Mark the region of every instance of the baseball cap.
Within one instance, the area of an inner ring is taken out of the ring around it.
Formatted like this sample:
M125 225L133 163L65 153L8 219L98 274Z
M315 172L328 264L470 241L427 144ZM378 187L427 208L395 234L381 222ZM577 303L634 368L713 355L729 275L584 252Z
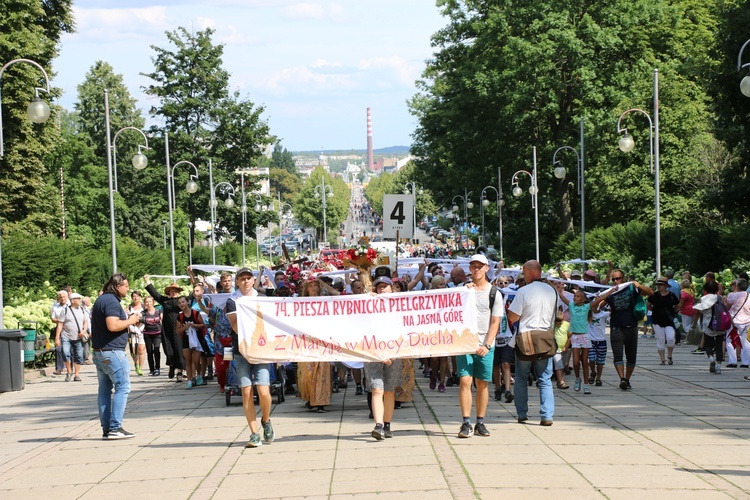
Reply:
M71 294L69 298L72 299L81 299L82 297L83 296L75 292Z
M575 277L579 277L579 279L582 275L580 271L575 269L569 272L571 273L569 274L571 278Z
M384 283L389 285L393 285L393 281L389 277L385 276L379 276L373 283L373 288L377 287L378 284Z
M236 274L236 278L240 277L243 274L249 274L252 276L254 276L254 274L252 270L246 267L243 267L238 270Z
M489 265L487 258L484 255L480 254L476 254L471 257L470 262L480 262L485 265Z
M597 276L596 272L590 269L585 271L584 275L591 277L595 277Z

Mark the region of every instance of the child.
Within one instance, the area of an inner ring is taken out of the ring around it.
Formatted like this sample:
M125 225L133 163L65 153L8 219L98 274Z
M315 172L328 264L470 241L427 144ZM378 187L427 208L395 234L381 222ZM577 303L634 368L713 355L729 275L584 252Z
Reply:
M576 379L574 386L575 391L580 391L582 383L581 372L581 366L583 373L583 377L587 377L589 372L588 363L589 349L591 346L588 336L589 323L591 322L591 310L589 301L584 291L579 289L574 291L572 304L562 290L558 288L558 293L563 303L568 306L570 313L570 333L571 331L570 343L573 353L573 362ZM583 385L584 394L591 394L590 388L587 379Z
M602 386L601 379L604 365L606 360L607 344L605 334L606 325L610 312L605 302L598 303L598 309L592 312L592 319L589 325L588 334L591 345L588 357L590 370L591 370L588 383L596 386Z
M569 388L564 379L564 374L563 353L569 349L570 345L570 325L568 321L565 321L561 308L559 308L556 316L555 325L555 339L557 346L557 351L553 359L554 372L557 380L557 388L565 390Z

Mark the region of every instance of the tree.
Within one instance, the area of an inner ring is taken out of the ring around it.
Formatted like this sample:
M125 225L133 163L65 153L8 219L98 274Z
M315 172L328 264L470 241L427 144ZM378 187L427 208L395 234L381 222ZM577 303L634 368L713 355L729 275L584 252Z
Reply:
M274 168L285 170L291 174L298 176L298 172L292 153L285 148L282 148L281 144L277 142L272 153L272 161Z
M635 107L649 109L653 95L652 70L657 66L662 76L662 216L664 225L681 223L695 208L683 182L694 177L701 168L691 138L711 131L707 95L696 75L696 63L710 66L711 2L617 1L605 3L564 3L542 0L520 4L494 0L445 0L439 3L450 24L433 36L436 54L428 64L410 107L419 120L413 143L417 175L434 193L439 202L446 204L464 188L477 194L486 185L497 185L498 166L506 183L517 169L531 170L532 145L537 149L540 212L543 238L548 242L564 231L571 231L576 213L570 202L571 182L554 180L549 164L553 151L563 145L577 145L580 117L586 118L587 221L605 225L621 220L624 215L646 221L653 220L653 179L648 168L648 126L638 118L628 116L627 124L641 146L638 153L626 156L611 146L618 141L614 124L622 111ZM520 243L514 250L520 259L530 254L533 246L533 224L529 223L528 200L507 198L508 236Z
M59 182L50 184L50 173L45 166L44 157L53 147L57 140L56 110L46 124L31 124L25 116L26 106L34 96L34 87L46 87L43 76L37 67L27 63L16 63L7 69L2 78L4 155L0 160L0 213L5 220L15 223L4 227L6 232L21 230L37 234L60 234ZM71 0L49 0L43 1L20 0L0 3L0 61L3 65L13 60L21 58L31 59L46 69L51 79L54 75L49 69L58 52L61 34L74 31ZM52 95L40 94L48 102L60 93L58 89L52 89Z
M189 222L199 218L208 219L210 194L208 179L208 163L212 164L214 186L225 181L238 187L238 179L235 170L255 166L266 145L276 142L262 116L264 108L242 98L238 92L228 93L228 73L222 66L223 45L212 42L213 29L208 28L193 34L181 27L174 31L166 33L168 40L177 50L170 50L154 46L154 71L146 75L156 83L143 88L146 93L159 99L161 107L151 107L150 115L163 119L169 136L170 164L174 165L183 159L192 162L199 170L199 191L191 196L178 187L175 193L177 211L186 212ZM234 236L242 233L241 214L239 210L225 211L218 209L222 219L216 227L228 227ZM189 168L175 170L175 186L184 186L193 171ZM245 192L255 190L255 180L246 178ZM259 222L252 210L247 210L248 223ZM163 139L157 139L155 143L163 146ZM181 250L187 247L180 243Z
M326 186L332 188L333 196L326 198L326 223L330 240L332 235L338 234L338 225L347 218L351 193L345 182L338 177L333 178L321 167L316 167L304 183L294 205L294 213L297 220L307 227L313 227L317 229L318 239L322 241L323 229L323 213L321 196L326 195L318 189L319 196L315 197L315 189L322 185L324 178Z

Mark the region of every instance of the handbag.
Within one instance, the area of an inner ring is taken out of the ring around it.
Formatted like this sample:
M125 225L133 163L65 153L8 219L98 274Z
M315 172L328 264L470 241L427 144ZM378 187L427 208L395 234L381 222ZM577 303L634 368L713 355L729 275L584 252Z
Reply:
M647 313L647 305L645 300L642 295L636 291L632 291L635 295L634 314L636 320L640 322L646 317Z
M694 321L690 329L687 333L686 337L685 342L690 345L700 345L701 340L703 335L700 329L697 324L699 322Z
M515 335L515 348L517 357L523 361L531 361L548 359L554 356L557 350L557 345L554 338L555 318L557 311L557 292L555 289L555 306L553 309L553 315L551 323L551 327L547 330L534 330L519 332Z

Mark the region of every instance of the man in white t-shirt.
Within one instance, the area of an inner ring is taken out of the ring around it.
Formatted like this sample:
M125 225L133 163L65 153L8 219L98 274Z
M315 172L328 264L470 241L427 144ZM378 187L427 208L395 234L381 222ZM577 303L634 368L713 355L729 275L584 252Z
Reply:
M548 284L541 281L541 266L537 260L530 260L523 265L523 275L527 284L518 290L508 312L508 320L510 324L520 321L517 332L523 332L539 330L548 330L553 327L558 305L558 295L554 288ZM518 423L525 423L528 419L528 386L527 382L532 365L537 378L540 394L540 425L549 426L553 424L554 408L554 396L551 379L553 368L553 358L531 361L522 361L516 355L515 368L516 380L514 392Z
M484 424L484 418L489 399L488 385L492 378L495 338L498 332L504 312L503 294L497 292L486 277L489 267L487 258L483 255L478 254L471 257L470 264L471 282L467 286L475 291L477 312L477 348L475 353L456 356L458 376L460 380L459 391L459 401L463 419L462 425L458 435L459 438L468 438L475 434L486 437L490 435ZM472 394L472 381L476 383L476 424L472 429L471 420ZM490 300L493 293L495 298Z

